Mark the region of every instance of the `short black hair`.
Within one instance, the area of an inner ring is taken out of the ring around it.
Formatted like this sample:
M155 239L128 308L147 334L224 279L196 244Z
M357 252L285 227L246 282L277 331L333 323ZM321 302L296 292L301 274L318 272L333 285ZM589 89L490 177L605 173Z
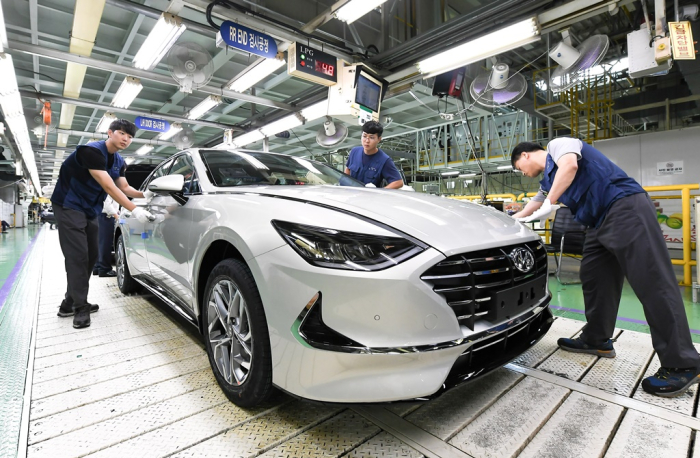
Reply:
M528 152L528 153L537 151L544 150L544 149L540 144L532 142L521 142L514 148L511 154L511 164L515 170L515 165L518 160L523 152Z
M368 121L362 125L362 131L369 134L377 134L381 138L383 132L383 128L382 124L376 121Z
M136 128L135 124L130 121L126 119L118 119L110 123L109 130L115 131L120 130L134 137L136 132Z

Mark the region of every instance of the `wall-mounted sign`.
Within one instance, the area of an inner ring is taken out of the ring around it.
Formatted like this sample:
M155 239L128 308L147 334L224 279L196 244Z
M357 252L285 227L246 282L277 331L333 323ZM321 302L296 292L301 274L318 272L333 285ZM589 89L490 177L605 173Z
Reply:
M170 126L169 122L161 119L152 118L139 116L135 120L135 124L137 128L144 130L159 132L166 132L169 130Z
M334 56L300 43L293 43L288 49L288 74L303 79L327 86L331 86L337 83L337 58Z
M224 21L220 28L220 35L222 40L229 46L240 50L267 58L275 58L277 54L277 44L273 37L270 36L230 21Z
M693 60L696 58L695 54L694 43L692 35L692 29L688 20L683 22L669 22L668 25L671 33L671 37L673 52L673 56L674 60Z
M684 174L684 166L683 161L669 161L665 162L657 162L657 175L663 175Z

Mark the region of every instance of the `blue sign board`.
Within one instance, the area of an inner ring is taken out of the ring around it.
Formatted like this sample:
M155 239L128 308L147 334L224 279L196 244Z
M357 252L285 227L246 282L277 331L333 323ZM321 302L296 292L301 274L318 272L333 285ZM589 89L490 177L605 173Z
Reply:
M135 124L137 128L144 130L159 132L166 132L170 129L170 125L167 121L160 119L138 116L135 120Z
M237 49L267 58L274 58L277 54L277 44L273 37L270 36L230 21L224 21L220 28L221 37L227 45Z

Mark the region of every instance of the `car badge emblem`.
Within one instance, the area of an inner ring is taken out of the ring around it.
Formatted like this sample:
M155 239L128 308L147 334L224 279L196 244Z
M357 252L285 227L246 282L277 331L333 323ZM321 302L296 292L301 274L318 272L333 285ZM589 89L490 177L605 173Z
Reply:
M525 273L530 271L534 267L535 261L533 254L529 250L522 248L514 248L508 256L511 258L516 268L521 272Z

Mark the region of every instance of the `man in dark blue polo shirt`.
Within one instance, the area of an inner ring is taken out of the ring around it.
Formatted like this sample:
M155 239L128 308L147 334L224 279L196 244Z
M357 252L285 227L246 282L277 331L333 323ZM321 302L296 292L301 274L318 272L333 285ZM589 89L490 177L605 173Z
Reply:
M128 197L142 198L147 196L128 185L124 175L124 159L117 153L130 145L136 129L134 124L127 120L122 119L113 122L109 127L107 140L79 146L62 164L56 186L51 198L55 217L59 228L59 240L64 257L67 277L67 291L64 299L59 308L58 316L64 317L73 315L73 327L82 328L90 326L90 313L99 310L98 306L87 302L90 276L98 254L98 226L97 217L102 211L106 195L110 195L117 203L131 212L133 217L144 223L153 217L148 212L132 203Z
M654 375L643 380L642 389L652 394L667 397L680 395L700 380L700 357L693 345L682 299L666 245L656 217L655 207L644 189L598 150L580 140L571 138L558 138L550 141L545 151L536 143L521 143L514 148L511 158L513 168L532 178L543 172L540 191L515 217L523 221L544 218L550 214L556 201L563 203L574 213L574 219L587 227L580 273L587 323L578 338L560 338L557 344L564 350L612 358L615 354L612 339L625 276L641 302L650 328L653 345L662 366Z
M368 121L362 127L362 146L353 148L349 155L346 168L345 173L372 187L379 187L383 179L388 183L384 188L391 189L400 189L403 185L403 181L392 159L378 147L383 132L383 128L381 124L375 121Z

